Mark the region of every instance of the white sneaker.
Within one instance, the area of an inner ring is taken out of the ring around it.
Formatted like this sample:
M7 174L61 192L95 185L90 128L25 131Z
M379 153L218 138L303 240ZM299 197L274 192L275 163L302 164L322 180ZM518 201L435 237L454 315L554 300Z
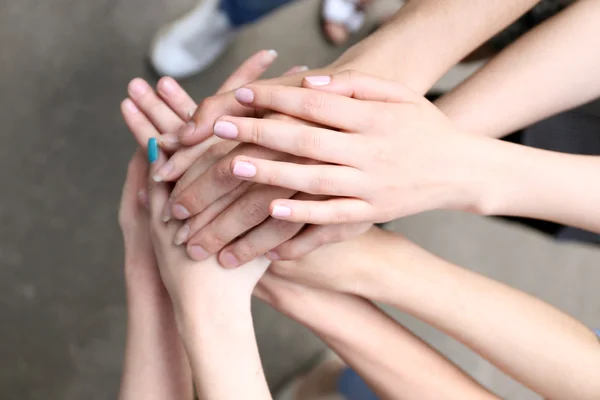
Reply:
M219 9L219 0L204 0L194 9L179 19L161 28L153 40L150 51L150 62L157 73L163 76L167 75L176 78L184 78L201 72L211 65L226 49L235 37L237 32L232 26L226 14Z

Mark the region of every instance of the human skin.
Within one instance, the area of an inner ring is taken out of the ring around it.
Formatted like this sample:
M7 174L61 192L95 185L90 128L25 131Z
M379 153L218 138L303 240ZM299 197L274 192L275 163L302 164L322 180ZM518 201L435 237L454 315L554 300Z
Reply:
M559 14L532 30L494 58L469 79L434 103L455 123L460 130L493 137L501 137L550 116L593 100L600 95L600 82L597 78L597 72L600 67L600 54L589 50L598 46L600 35L600 27L597 23L600 12L600 3L592 0L579 0Z
M240 184L227 167L231 159L242 152L255 157L286 160L287 155L250 145L237 147L211 167L202 155L191 168L192 160L175 154L165 168L157 173L156 179L174 181L185 171L189 169L172 193L172 200L165 211L165 218L189 219L190 223L182 236L192 258L199 260L218 253L221 264L232 267L272 250L282 258L298 257L326 242L337 241L364 232L365 226L352 224L312 228L299 234L303 225L269 219L268 204L276 198L295 196L295 191L284 191L263 186L257 187ZM400 10L391 22L374 34L349 50L338 61L312 74L323 74L350 68L403 82L418 93L423 93L449 68L474 48L515 19L536 2L531 0L493 1L472 1L467 9L461 0L422 0L410 2ZM186 145L198 144L209 137L215 119L224 114L239 116L255 115L254 111L236 103L232 91L206 99L199 105L192 122L179 132L179 141ZM299 85L305 72L261 82L265 84ZM234 240L243 233L247 233L239 240Z

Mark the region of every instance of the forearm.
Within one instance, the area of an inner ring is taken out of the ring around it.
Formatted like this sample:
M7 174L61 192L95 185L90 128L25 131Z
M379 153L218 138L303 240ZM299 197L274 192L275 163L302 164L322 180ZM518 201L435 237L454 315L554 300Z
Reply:
M479 353L507 373L542 395L554 399L596 399L600 394L600 383L597 378L597 373L600 369L600 345L596 336L582 324L551 306L526 294L467 270L456 267L436 257L392 234L380 236L373 253L378 254L376 262L381 266L375 274L370 267L373 278L363 286L362 294L376 300L390 304L434 326L456 338Z
M474 175L479 173L478 183L480 196L479 211L484 214L528 217L557 222L595 232L600 232L600 210L597 205L600 204L600 186L593 183L600 172L600 157L572 155L530 148L523 146L491 140L482 140L483 144L477 163L481 166Z
M466 398L479 399L497 398L480 386L437 352L385 314L371 303L358 297L301 286L272 276L263 278L271 288L271 302L278 309L311 329L350 366L361 375L381 399L462 399Z
M191 370L176 328L172 308L166 291L155 293L140 292L137 288L129 287L127 291L128 303L128 324L123 374L119 398L125 400L142 398L147 399L193 399L193 392Z
M466 2L462 0L410 0L399 11L392 20L342 55L333 65L340 66L348 65L360 71L380 77L401 81L419 93L425 93L446 71L479 45L513 21L535 4L538 0L481 0Z
M470 79L437 101L436 105L450 117L461 130L494 137L501 137L549 116L585 103L600 95L600 81L597 77L600 66L600 53L593 51L600 42L600 26L597 22L600 15L600 2L591 0L580 0L560 14L528 33L492 60Z
M207 400L213 399L218 400L236 399L262 400L271 398L262 367L255 337L250 308L250 295L240 298L233 297L219 301L205 297L203 301L190 301L184 306L178 308L178 323L184 344L191 364L197 392L200 398Z

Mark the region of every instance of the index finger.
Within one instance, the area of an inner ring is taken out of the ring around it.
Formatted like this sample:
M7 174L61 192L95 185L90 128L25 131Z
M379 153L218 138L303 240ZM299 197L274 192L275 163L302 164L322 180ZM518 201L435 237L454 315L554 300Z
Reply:
M372 125L372 121L376 112L372 102L357 100L336 94L302 88L274 85L247 85L235 91L235 97L240 104L275 111L315 123L348 131L355 132L360 131Z
M277 57L277 53L273 50L263 50L253 55L238 67L219 89L215 95L205 99L199 104L191 118L190 124L192 124L193 128L182 129L179 133L179 142L185 145L195 145L207 139L212 133L212 127L216 118L225 114L239 116L250 116L255 115L255 110L239 104L235 99L233 90L243 85L256 80L267 70Z

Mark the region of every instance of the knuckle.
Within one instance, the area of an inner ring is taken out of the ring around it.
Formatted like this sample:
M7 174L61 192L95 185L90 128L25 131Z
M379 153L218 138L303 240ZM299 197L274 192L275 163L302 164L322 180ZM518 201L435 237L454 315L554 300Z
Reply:
M277 220L273 219L272 228L277 232L277 236L281 239L288 239L295 235L299 231L303 225L302 223L297 223L281 220Z
M321 146L321 137L320 135L308 130L304 130L299 136L299 140L298 147L303 150L318 150Z
M182 205L193 214L199 210L203 210L206 206L203 201L201 195L200 197L192 187L188 189L174 199L173 203L177 203Z
M202 246L206 251L212 254L217 252L228 244L229 241L220 234L219 235L219 230L214 231L205 229L201 231L197 234L193 244L198 244Z
M325 107L325 99L323 95L319 93L310 93L305 97L305 101L303 107L304 111L307 116L312 117L317 116Z
M249 201L242 202L242 211L241 220L245 225L249 225L254 226L266 219L269 215L267 207L255 201L251 200Z
M327 176L321 174L314 179L311 186L311 190L313 194L325 194L333 192L336 186L335 180L331 177Z
M215 183L225 186L229 186L232 183L238 179L233 175L230 166L232 160L226 159L215 165L214 172Z
M257 144L261 144L263 141L264 134L264 130L261 123L259 121L261 120L254 120L251 124L251 126L249 132L249 141L252 143Z

